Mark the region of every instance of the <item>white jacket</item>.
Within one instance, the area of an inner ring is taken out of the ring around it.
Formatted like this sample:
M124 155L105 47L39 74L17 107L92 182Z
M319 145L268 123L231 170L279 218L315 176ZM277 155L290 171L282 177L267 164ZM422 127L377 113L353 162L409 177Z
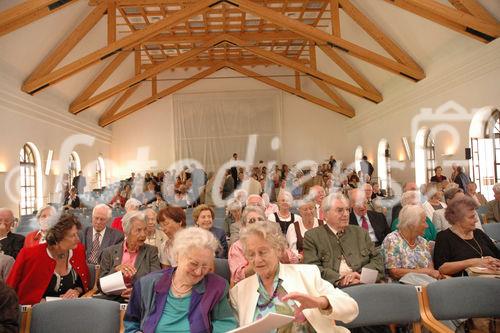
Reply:
M282 287L288 292L298 292L317 297L322 296L326 296L333 310L327 313L318 309L305 309L303 312L308 321L318 333L331 333L350 332L347 328L335 325L334 320L339 320L345 323L350 322L356 318L359 312L358 306L355 300L347 294L321 278L320 271L316 265L296 264L279 264L279 278L283 280ZM259 284L257 275L255 274L241 281L232 288L230 292L231 305L235 308L240 327L254 322L254 315L259 296L258 290Z

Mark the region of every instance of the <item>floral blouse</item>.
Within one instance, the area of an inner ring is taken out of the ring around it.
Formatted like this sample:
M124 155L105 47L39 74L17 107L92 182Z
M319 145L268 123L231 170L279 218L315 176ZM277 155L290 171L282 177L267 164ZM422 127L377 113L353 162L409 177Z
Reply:
M420 236L417 237L415 242L416 246L412 249L397 230L387 235L382 244L382 252L384 256L385 264L385 269L402 268L412 269L429 267L432 260L428 241Z

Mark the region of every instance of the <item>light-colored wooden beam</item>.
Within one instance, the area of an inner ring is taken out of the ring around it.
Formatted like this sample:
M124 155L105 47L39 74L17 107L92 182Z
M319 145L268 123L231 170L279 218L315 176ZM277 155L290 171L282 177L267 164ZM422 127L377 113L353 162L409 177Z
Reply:
M116 5L115 0L107 0L107 37L108 45L110 45L116 41Z
M351 84L304 65L304 64L298 62L280 55L273 52L264 50L258 47L248 46L243 46L245 43L241 40L232 36L227 36L227 40L255 54L273 62L290 68L312 76L329 83L341 89L356 95L367 99L377 103L382 101L382 95L370 91L366 91Z
M79 0L73 0L59 6L59 7L51 9L47 6L39 8L33 11L24 12L19 16L12 20L6 21L0 24L0 36L7 34L20 28L42 18L46 16L54 13L68 6L77 2Z
M300 74L301 76L300 72L296 71L295 72L295 89L299 90L300 92L301 90L301 81Z
M340 38L341 36L340 24L339 5L339 0L330 0L330 4L331 22L332 35L333 35Z
M26 81L32 81L36 80L52 71L67 55L86 35L99 21L106 11L106 4L101 4L93 9L85 18L82 22L79 23L76 27L66 38L61 41L57 47L53 49L35 69L29 76Z
M453 5L453 6L459 10L460 10L469 14L471 14L468 10L460 1L461 0L449 0L447 1Z
M348 75L356 82L359 86L368 91L372 91L381 94L372 83L344 59L333 49L326 46L322 45L318 47Z
M142 83L142 82L139 83L125 90L121 96L101 115L100 119L107 119L113 116L123 105L132 95L139 87Z
M188 60L177 66L171 69L177 68L181 68L198 67L196 68L205 67L212 67L216 61L207 59L205 60L196 59L192 60ZM254 59L250 59L230 60L233 62L238 64L242 66L278 66L273 63L265 59L259 58ZM143 64L142 67L143 70L151 68L163 62L159 62L152 64ZM303 63L307 63L308 62L300 61Z
M355 113L351 110L346 110L338 106L300 90L296 89L278 81L274 80L243 67L230 62L228 62L226 66L242 74L260 81L271 86L284 91L302 98L310 102L321 106L332 111L336 112L351 118L355 116Z
M464 25L475 30L496 38L500 36L500 25L496 23L492 23L463 12L449 7L434 0L403 0L414 5L435 13L453 22Z
M130 54L132 51L127 52L122 52L116 55L114 59L99 73L96 77L75 99L71 104L77 104L91 97L97 90L110 76L120 65Z
M139 75L141 72L141 53L140 48L139 46L134 49L134 59L135 75Z
M10 7L4 11L0 12L0 26L18 19L21 17L38 10L44 7L51 5L58 0L27 0L17 5Z
M158 90L157 80L157 76L154 76L152 79L152 85L151 83L152 92L152 96L157 94Z
M451 4L456 3L460 4L463 8L465 8L468 13L487 22L489 22L493 24L497 24L498 22L494 16L490 13L476 0L452 0L449 2L453 3Z
M412 57L398 45L361 11L351 3L351 0L339 0L343 10L359 25L398 62L423 71L422 69Z
M466 25L465 21L463 22L449 19L445 17L436 11L427 9L426 7L419 6L412 2L405 0L384 0L393 5L408 11L432 21L443 26L458 32L482 42L489 42L495 39L495 37L472 28ZM462 12L460 12L464 15L472 16ZM453 8L447 8L453 11ZM459 11L455 10L458 14Z
M319 29L315 28L300 21L292 19L273 10L262 6L252 1L246 0L232 0L231 2L237 5L242 10L250 12L298 34L305 38L314 40L318 44L322 44L326 43L350 54L384 69L391 71L416 81L423 79L426 76L422 70L401 64L396 61L380 55L367 49L338 37L329 34Z
M175 13L155 23L148 26L142 30L133 33L109 45L91 53L40 78L31 81L27 81L22 85L22 90L28 93L32 94L42 89L55 82L78 72L98 61L105 59L111 55L122 50L133 47L140 42L158 34L163 30L171 27L186 20L192 16L206 10L219 0L200 0L186 9Z
M227 33L230 35L247 41L258 42L262 41L275 40L277 39L282 40L299 39L304 38L294 32L286 31L281 31L279 32L256 32L234 33ZM192 43L196 42L205 41L214 37L221 34L219 33L208 33L206 34L182 35L169 36L171 35L161 34L151 38L144 42L144 44L149 44L178 43L182 42L187 43L187 42Z
M134 77L112 87L90 98L78 103L72 103L69 108L70 113L76 114L96 104L101 102L118 93L142 81L152 77L157 74L168 69L176 66L187 60L188 60L218 44L224 40L224 35L221 36L214 39L197 48L191 50L179 56L171 58L170 59L134 76Z
M215 66L201 72L195 75L188 79L183 81L176 84L171 87L164 89L158 93L135 104L129 107L118 113L112 115L105 118L101 117L99 121L99 125L103 127L108 125L143 108L148 105L155 102L184 88L192 84L197 81L206 77L214 73L224 67L223 63Z

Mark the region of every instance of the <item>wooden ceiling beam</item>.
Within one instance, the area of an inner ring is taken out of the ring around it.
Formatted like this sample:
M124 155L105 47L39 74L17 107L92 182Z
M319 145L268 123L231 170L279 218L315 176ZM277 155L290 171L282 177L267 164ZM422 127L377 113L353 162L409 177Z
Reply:
M332 111L336 112L351 118L355 116L354 111L350 110L343 109L342 107L338 106L324 100L280 82L261 75L255 72L231 62L227 62L226 67L230 68L242 74L260 81L271 86L284 91L302 98L310 102L321 106Z
M71 33L58 44L43 60L33 71L29 76L26 81L32 81L36 80L52 71L69 53L86 35L99 21L103 16L107 8L105 4L101 4L93 9L76 27Z
M53 7L49 8L48 6L41 7L35 10L21 11L14 19L10 19L8 14L4 21L0 21L0 36L7 34L42 18L46 16L54 13L68 6L77 2L79 0L72 0L59 6L54 8ZM9 8L2 13L5 13L10 10ZM20 5L30 2L28 0L24 3Z
M243 40L259 42L277 39L285 40L298 39L303 39L303 37L293 32L285 31L280 32L264 32L260 33L256 32L234 33L229 33L227 34L241 39ZM171 36L163 34L158 35L145 41L144 44L159 44L176 43L183 42L188 43L203 41L213 38L215 36L220 35L220 33L207 33L209 34L191 35L181 35Z
M273 10L262 6L254 2L247 0L232 0L231 2L238 6L242 10L250 12L282 27L297 33L305 38L314 40L319 45L326 43L331 46L344 51L351 55L373 64L379 67L396 73L415 81L419 81L425 77L425 73L420 68L414 68L378 54L374 52L338 37L329 34L321 30L306 24L300 21L292 19Z
M142 83L142 82L129 88L125 90L119 98L100 116L99 122L100 124L101 119L107 119L111 117L118 112L118 111L139 87Z
M431 9L427 7L419 5L412 0L384 0L393 5L408 11L432 21L443 26L485 43L487 43L495 39L496 37L485 33L479 30L473 28L467 25L465 20L463 21L456 18L463 15L474 20L482 22L490 27L494 26L490 23L487 23L466 13L447 7L446 12L454 11L455 15L453 20L442 15L439 11Z
M244 41L228 35L226 40L247 50L259 56L269 60L277 64L279 64L312 76L329 83L339 88L356 95L377 103L382 101L383 97L379 94L371 91L367 91L341 80L309 67L295 60L290 59L270 51L264 50L258 47L244 46Z
M459 5L464 8L466 12L478 18L490 23L494 24L498 23L495 17L490 13L476 0L450 0L450 2L456 7Z
M225 66L223 62L214 66L195 75L190 78L176 84L171 87L164 89L148 98L129 107L118 113L105 117L101 117L99 121L99 125L103 127L108 125L143 108L148 105L151 104L188 86L199 80L204 78L216 72Z
M197 68L206 67L211 67L214 63L219 62L219 60L211 60L209 59L205 60L200 60L198 59L194 60L189 60L171 69L180 68L199 67ZM259 58L255 59L227 60L242 66L271 66L269 65L275 66L275 64L265 59ZM141 69L148 69L162 62L160 62L153 64L143 64ZM225 59L220 61L226 61Z
M40 78L31 81L27 81L22 85L22 90L28 93L32 94L48 86L53 83L66 77L72 75L97 62L105 59L116 52L131 48L143 41L148 39L175 25L188 19L188 18L205 10L211 5L215 4L219 0L200 0L195 4L191 5L187 10L180 11L157 22L148 26L144 29L133 33L109 45L91 53Z
M343 10L364 30L396 60L401 63L422 70L422 69L412 57L398 45L361 11L351 3L351 0L339 0Z
M333 35L340 38L341 36L339 8L339 0L330 0L330 4L331 22L332 35Z
M142 81L152 77L161 72L174 67L192 58L225 40L223 35L207 42L203 46L189 51L179 56L172 58L136 75L132 78L121 83L81 102L71 103L69 110L71 113L76 114L92 106L97 104L122 91Z
M47 7L54 4L58 0L28 0L16 5L8 8L0 13L0 26L5 24L16 20L28 14L36 11L44 7Z
M107 37L108 45L110 45L116 41L116 4L115 0L107 0Z

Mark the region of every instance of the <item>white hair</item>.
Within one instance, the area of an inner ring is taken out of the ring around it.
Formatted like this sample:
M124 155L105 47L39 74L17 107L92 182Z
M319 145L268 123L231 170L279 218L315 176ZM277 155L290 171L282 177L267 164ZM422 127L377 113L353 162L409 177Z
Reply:
M419 223L423 214L425 217L425 210L419 205L405 205L401 210L398 217L399 221L398 230L410 229L414 229Z
M37 215L36 213L36 218L39 219L40 219L40 217L45 210L50 210L50 216L52 216L56 215L57 211L56 210L53 206L49 205L47 205L38 210Z
M107 205L102 203L97 205L93 208L92 215L95 215L95 212L100 209L102 209L106 210L107 219L110 220L112 216L112 211L110 207Z
M417 205L421 203L420 198L420 192L416 191L406 191L408 192L404 192L401 197L401 204L403 207L407 205Z
M242 203L238 200L234 198L233 198L229 200L226 206L228 211L233 211L237 210L241 211L242 207Z
M141 202L138 200L134 198L131 198L127 200L125 204L125 210L128 211L132 209L133 210L138 210L141 205Z
M332 203L335 200L343 201L346 205L347 206L349 206L349 202L347 198L340 192L333 192L323 199L321 207L326 214L331 208L333 206Z
M175 259L183 256L190 250L194 248L209 249L215 256L215 252L219 249L220 246L218 241L212 233L202 228L194 227L188 227L188 228L178 231L175 235L172 247L172 254ZM177 259L177 263L179 260Z
M246 206L248 206L251 199L252 198L259 198L260 204L261 207L265 207L265 203L263 199L260 195L256 194L252 194L248 196L246 200Z
M145 214L141 211L131 211L133 212L126 213L122 218L122 225L124 232L125 235L129 235L132 227L133 221L140 221L144 223L146 226Z
M496 183L495 185L494 183L493 189L494 193L500 193L500 183Z
M277 198L281 197L285 197L286 202L291 205L293 202L293 198L292 194L288 191L284 190L280 190L278 195Z

